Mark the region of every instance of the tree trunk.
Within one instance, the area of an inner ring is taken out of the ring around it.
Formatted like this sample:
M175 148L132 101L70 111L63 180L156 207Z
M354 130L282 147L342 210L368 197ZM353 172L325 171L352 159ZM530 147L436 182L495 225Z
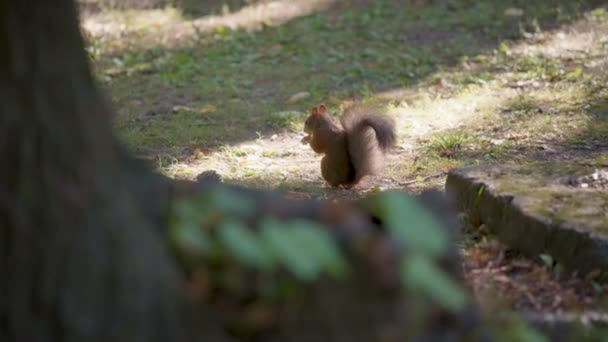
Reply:
M3 0L0 6L0 341L170 341L191 340L192 331L186 322L189 317L179 274L159 234L167 204L156 200L167 199L168 186L149 171L128 162L114 139L108 108L95 87L84 52L74 5L71 0L37 1Z

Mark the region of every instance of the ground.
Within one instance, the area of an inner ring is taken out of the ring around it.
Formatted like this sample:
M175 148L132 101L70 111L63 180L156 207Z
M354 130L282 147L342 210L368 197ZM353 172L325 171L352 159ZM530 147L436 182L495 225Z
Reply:
M328 0L300 1L274 0L199 16L186 15L176 8L118 11L107 9L83 13L82 24L95 73L117 112L115 123L118 135L135 153L152 161L160 171L177 178L193 178L204 170L215 170L228 182L286 191L292 196L317 198L354 197L361 193L327 188L320 175L319 156L301 142L303 120L311 107L325 102L333 113L347 105L358 101L384 110L397 121L398 145L388 156L387 168L373 189L398 189L414 192L430 188L443 188L446 171L453 167L511 161L524 163L536 160L565 160L581 156L604 160L608 146L608 10L589 1L404 1L338 1ZM466 275L481 299L488 288L503 294L510 306L534 310L598 308L606 288L589 274L560 280L544 261L521 259L489 237L468 234L463 245Z

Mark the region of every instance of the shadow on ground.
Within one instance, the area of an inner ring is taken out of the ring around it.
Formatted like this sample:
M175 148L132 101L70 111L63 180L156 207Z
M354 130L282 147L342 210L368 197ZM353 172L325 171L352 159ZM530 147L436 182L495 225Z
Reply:
M400 1L358 2L354 5L331 8L275 26L266 26L258 32L239 32L220 25L211 32L197 32L192 22L165 20L161 13L142 24L132 17L119 37L101 34L91 36L89 49L94 57L98 76L108 90L119 113L116 123L119 132L129 146L145 157L163 154L177 156L190 153L197 148L205 149L234 144L298 127L304 110L321 102L327 102L333 110L348 101L412 103L420 96L420 89L442 88L441 73L450 71L456 80L455 88L481 82L502 71L500 65L492 65L486 70L467 70L462 65L502 47L500 42L522 38L528 34L567 24L580 17L598 2L573 3L569 1L520 1L509 4L497 1L472 1L460 0L429 5ZM431 96L449 96L458 89L443 89ZM171 32L174 36L162 36L161 32Z

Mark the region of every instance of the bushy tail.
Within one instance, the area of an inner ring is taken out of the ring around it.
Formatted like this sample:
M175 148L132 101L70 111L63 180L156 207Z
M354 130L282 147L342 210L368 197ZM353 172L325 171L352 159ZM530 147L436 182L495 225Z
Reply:
M356 107L347 110L341 117L341 122L344 129L347 133L348 148L351 159L356 172L356 180L360 180L363 176L376 173L383 167L384 153L394 145L396 141L395 122L389 117L367 108Z
M343 127L346 132L353 133L370 128L374 130L377 142L380 148L385 151L391 148L394 144L396 140L395 124L392 118L369 109L363 108L354 108L346 111L341 118L341 122Z

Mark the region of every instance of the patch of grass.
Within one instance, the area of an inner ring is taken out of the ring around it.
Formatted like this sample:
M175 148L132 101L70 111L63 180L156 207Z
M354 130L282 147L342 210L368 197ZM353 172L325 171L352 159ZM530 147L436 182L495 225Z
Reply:
M501 159L509 154L513 149L513 145L509 142L493 142L489 140L485 140L479 145L479 149L481 152L485 161L495 161Z
M154 39L155 29L144 30L146 22L131 12L126 25L134 28L134 33L123 36L119 41L92 39L89 49L94 57L98 76L110 88L113 101L118 110L117 127L129 146L143 150L175 153L188 143L211 145L249 139L252 132L294 128L302 118L284 117L278 114L310 107L321 102L339 103L354 96L367 101L375 101L377 91L412 85L448 64L456 62L465 56L474 56L498 40L513 39L521 36L520 26L530 26L535 21L542 25L556 22L556 7L563 13L575 15L579 10L569 2L563 1L551 6L529 2L520 3L523 15L517 18L508 17L503 14L509 5L496 1L473 2L461 0L434 6L417 7L392 1L382 0L368 6L351 6L337 12L318 13L252 34L219 27L212 33L202 33L172 44ZM132 121L149 111L162 112L177 104L187 104L195 108L204 105L216 107L216 111L201 118L200 113L185 115L160 115L144 121ZM531 73L531 77L560 75L560 68L554 62L531 57L529 61L518 61L520 72ZM476 74L452 75L457 84L485 81L491 78L487 72ZM294 106L286 102L291 96L303 90L311 95ZM187 19L181 18L169 9L168 20L159 22L187 24ZM134 96L141 103L132 104ZM159 18L157 13L148 20ZM163 37L160 25L158 35Z
M281 111L279 112L272 112L267 115L267 119L269 123L272 127L279 128L289 128L294 131L301 131L303 128L303 122L306 115L300 112L296 111Z
M337 8L311 14L280 25L267 25L257 32L234 31L221 25L211 32L188 32L194 22L172 10L151 12L128 22L121 35L93 37L88 47L99 80L108 91L118 113L115 123L120 136L132 150L157 161L158 168L175 177L194 177L198 171L180 163L195 156L205 168L217 169L227 181L248 185L326 194L327 190L319 177L318 161L304 165L291 139L283 150L272 136L294 139L295 135L282 132L302 132L303 121L311 107L325 102L333 114L353 101L386 108L397 121L400 145L404 147L389 164L385 175L396 181L416 179L458 166L548 158L549 152L564 147L578 151L596 149L608 135L608 125L602 104L608 94L605 69L606 43L600 42L603 32L581 37L575 30L559 27L579 18L586 18L586 25L605 23L603 8L592 11L588 1L520 1L512 2L459 0L423 5L405 4L401 1L383 0L341 5ZM196 156L197 149L218 152ZM433 178L433 186L443 186Z
M295 155L295 153L290 151L284 151L270 150L266 150L262 152L262 156L268 158L281 158Z
M434 154L423 154L414 159L409 165L397 165L388 172L390 176L397 179L409 178L410 179L420 177L424 177L425 175L434 174L441 171L447 171L452 168L466 165L463 161L439 156Z
M539 105L535 99L528 95L522 94L521 94L505 105L506 109L514 116L520 116L527 113L534 112L539 112L540 110Z
M250 153L247 150L241 147L233 146L222 146L221 151L222 155L228 158L232 158L233 159L246 156Z
M179 155L185 148L207 144L216 145L220 143L226 135L253 136L254 132L247 131L247 127L236 124L231 124L239 121L239 117L224 118L222 113L215 110L207 110L215 107L204 102L192 103L188 107L169 103L160 104L156 108L136 103L123 107L123 115L115 120L115 125L121 138L130 146L136 150L144 149L144 151Z
M467 142L469 138L467 132L461 131L452 132L442 133L438 134L431 138L431 140L428 146L428 151L435 154L445 158L455 158L462 149Z

